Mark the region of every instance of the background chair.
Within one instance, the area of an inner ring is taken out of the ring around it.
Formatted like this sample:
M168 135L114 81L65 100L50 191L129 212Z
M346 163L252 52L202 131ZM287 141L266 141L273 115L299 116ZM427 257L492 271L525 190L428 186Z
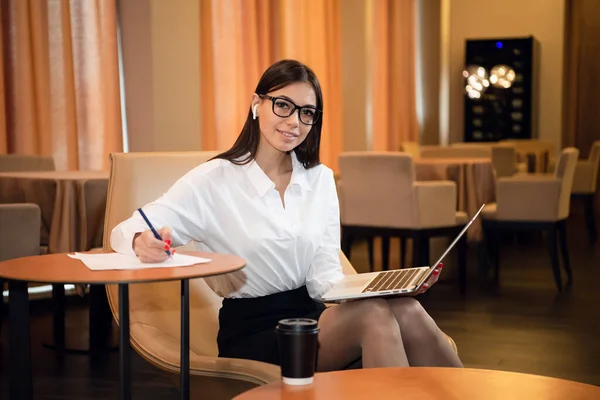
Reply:
M55 166L54 159L49 156L23 155L6 154L2 154L0 157L0 172L18 172L41 171L55 171ZM39 252L35 254L46 254L48 250L48 246L47 237L42 238L42 235L38 234L39 243L38 241ZM38 284L29 284L32 286L36 286Z
M349 258L353 239L357 237L382 237L382 252L383 270L389 269L389 237L409 238L413 240L413 265L429 265L429 241L431 237L456 236L468 221L465 212L456 212L457 200L456 183L449 181L436 181L420 182L416 181L413 160L409 155L401 152L348 152L340 155L339 160L341 180L339 186L342 233L342 250ZM464 293L466 282L466 236L458 245L460 289ZM401 245L401 268L405 263L405 245Z
M482 214L484 233L486 244L491 250L496 280L499 275L498 247L500 242L498 231L503 230L540 230L548 232L548 245L555 280L558 291L562 290L562 282L560 272L560 264L558 259L557 236L560 243L563 262L569 284L572 279L567 246L566 227L566 220L569 216L570 198L577 159L579 152L576 148L567 148L562 152L554 175L518 175L511 177L500 178L497 183L497 203L487 205Z
M500 144L498 145L491 146L491 153L492 163L496 174L496 178L510 177L518 173L527 173L527 163L519 163L516 150L514 145L506 144Z
M21 203L15 204L0 204L0 261L28 256L39 255L40 249L41 209L35 204ZM3 298L0 296L0 332L1 332L3 316L4 306ZM0 278L0 291L4 290L4 280Z
M594 199L597 188L598 175L598 171L600 163L600 141L595 141L590 152L587 160L579 160L576 164L572 190L572 198L580 198L583 200L585 209L585 218L588 232L591 243L595 243L597 236L594 207Z

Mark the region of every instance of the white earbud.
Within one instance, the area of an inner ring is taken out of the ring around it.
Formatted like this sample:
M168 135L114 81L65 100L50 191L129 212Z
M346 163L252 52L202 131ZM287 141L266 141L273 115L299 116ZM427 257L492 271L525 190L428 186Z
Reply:
M257 110L258 104L256 104L255 106L254 104L253 111L253 119L255 120L257 117Z

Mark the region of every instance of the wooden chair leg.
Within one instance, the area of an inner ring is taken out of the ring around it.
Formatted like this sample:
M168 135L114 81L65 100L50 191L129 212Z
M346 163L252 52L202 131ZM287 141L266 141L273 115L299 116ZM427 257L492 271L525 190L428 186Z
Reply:
M500 241L502 236L501 231L492 227L484 227L484 231L485 245L488 257L494 274L493 278L496 283L500 282L499 281L499 267Z
M570 260L569 258L568 247L566 229L566 220L558 221L558 236L562 258L563 264L563 268L565 269L567 276L567 285L571 284L572 280L572 273L570 265Z
M430 239L427 235L423 233L419 233L416 247L416 251L413 252L413 259L415 259L416 265L414 266L420 267L429 265L430 245Z
M382 236L382 270L384 271L388 271L389 269L389 254L390 240L389 236Z
M374 270L374 238L373 236L369 236L368 238L367 236L368 255L369 261L369 268L372 273Z
M421 236L418 232L411 237L412 241L412 267L418 267L419 265L419 259L418 255L419 253L419 249L421 238Z
M403 269L406 267L406 240L408 240L404 237L401 237L400 240L400 268Z
M476 246L477 256L477 274L478 278L481 282L485 282L488 280L490 273L490 265L491 267L489 246L490 240L490 235L489 231L483 223L482 225L482 240L478 242Z
M594 204L594 197L593 193L588 195L585 195L584 199L584 207L586 223L587 228L590 242L592 244L596 243L597 237L597 233L595 221Z
M551 228L548 229L548 246L551 264L552 266L555 282L558 290L562 292L562 282L560 269L558 256L557 237L557 224L553 224Z
M492 257L493 263L494 273L497 281L499 281L499 273L501 245L501 236L502 238L501 230L495 230L493 234L493 242L492 246L493 252L493 259Z

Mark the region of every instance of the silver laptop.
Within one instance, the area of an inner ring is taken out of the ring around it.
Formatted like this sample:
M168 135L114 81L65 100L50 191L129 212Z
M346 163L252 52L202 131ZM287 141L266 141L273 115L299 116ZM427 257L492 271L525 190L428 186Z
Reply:
M373 297L394 296L417 292L428 279L440 263L455 245L479 215L485 206L484 203L477 212L466 225L441 256L431 267L420 267L380 272L347 275L323 296L324 302L332 302Z

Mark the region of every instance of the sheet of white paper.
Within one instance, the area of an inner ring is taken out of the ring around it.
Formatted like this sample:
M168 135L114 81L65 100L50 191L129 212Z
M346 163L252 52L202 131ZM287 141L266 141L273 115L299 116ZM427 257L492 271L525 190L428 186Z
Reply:
M150 268L181 267L210 262L210 259L203 258L181 254L175 254L170 258L163 262L159 263L143 263L135 256L116 253L98 254L88 254L76 253L74 254L68 254L69 257L81 260L90 270L129 270Z

